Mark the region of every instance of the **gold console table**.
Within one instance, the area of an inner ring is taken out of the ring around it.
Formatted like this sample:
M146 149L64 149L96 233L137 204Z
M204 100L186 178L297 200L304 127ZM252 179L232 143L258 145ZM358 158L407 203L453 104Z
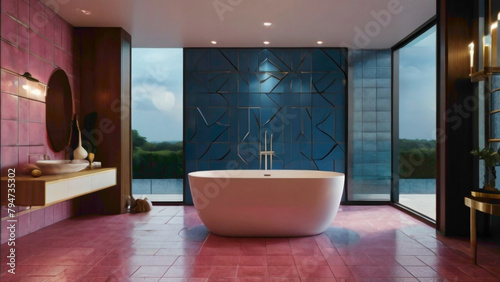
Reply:
M472 192L472 195L468 197L465 197L465 205L470 207L470 240L471 248L473 263L477 265L477 251L476 228L476 210L485 213L492 215L500 215L500 194L493 194L477 192Z

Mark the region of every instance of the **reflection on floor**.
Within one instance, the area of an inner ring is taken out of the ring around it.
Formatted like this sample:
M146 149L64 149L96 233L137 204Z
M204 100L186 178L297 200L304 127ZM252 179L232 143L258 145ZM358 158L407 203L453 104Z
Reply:
M182 194L183 188L183 179L132 179L132 190L133 194Z
M183 179L132 179L132 192L135 199L142 198L146 197L154 202L183 202Z
M446 238L439 235L430 227L390 206L342 206L332 226L324 233L316 236L297 238L232 238L213 235L203 226L194 208L189 206L155 206L150 213L79 217L65 220L18 239L16 243L16 275L7 273L6 255L9 248L6 244L1 246L1 281L133 281L137 280L156 281L384 281L500 281L500 246L480 240L478 255L478 265L473 265L470 258L468 238Z
M399 203L424 215L436 221L436 194L399 194Z
M182 193L180 194L135 194L132 196L136 199L141 199L146 198L152 201L153 202L170 202L170 203L174 202L178 202L182 203L183 201L183 195Z

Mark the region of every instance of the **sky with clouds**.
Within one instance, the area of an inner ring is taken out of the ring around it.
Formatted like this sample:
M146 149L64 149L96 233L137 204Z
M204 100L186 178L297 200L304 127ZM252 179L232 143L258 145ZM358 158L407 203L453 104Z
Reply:
M400 138L413 139L422 139L435 140L436 120L436 27L434 26L409 44L399 50L399 57L400 61L399 66L399 129Z
M183 127L183 52L181 48L132 48L132 129L137 129L140 135L146 137L148 141L152 142L173 141L182 141Z

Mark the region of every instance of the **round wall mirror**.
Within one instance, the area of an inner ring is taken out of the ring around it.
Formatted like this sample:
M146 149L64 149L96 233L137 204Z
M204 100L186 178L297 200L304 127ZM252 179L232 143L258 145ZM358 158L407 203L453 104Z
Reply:
M71 132L72 112L73 114L72 96L71 89L67 75L62 69L58 69L53 72L49 80L46 101L46 127L49 141L52 148L55 152L59 152L65 149L69 142Z

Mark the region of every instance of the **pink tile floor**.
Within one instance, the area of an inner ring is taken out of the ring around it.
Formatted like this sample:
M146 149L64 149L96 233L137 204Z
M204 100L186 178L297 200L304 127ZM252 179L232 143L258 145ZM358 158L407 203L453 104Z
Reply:
M150 213L107 216L87 216L68 219L17 239L17 264L15 276L6 272L7 244L1 246L1 281L500 281L500 248L498 244L480 241L477 266L471 263L468 238L446 238L437 234L434 229L389 206L342 206L330 229L324 233L316 236L297 238L230 238L209 234L202 224L194 208L190 206L155 206Z

